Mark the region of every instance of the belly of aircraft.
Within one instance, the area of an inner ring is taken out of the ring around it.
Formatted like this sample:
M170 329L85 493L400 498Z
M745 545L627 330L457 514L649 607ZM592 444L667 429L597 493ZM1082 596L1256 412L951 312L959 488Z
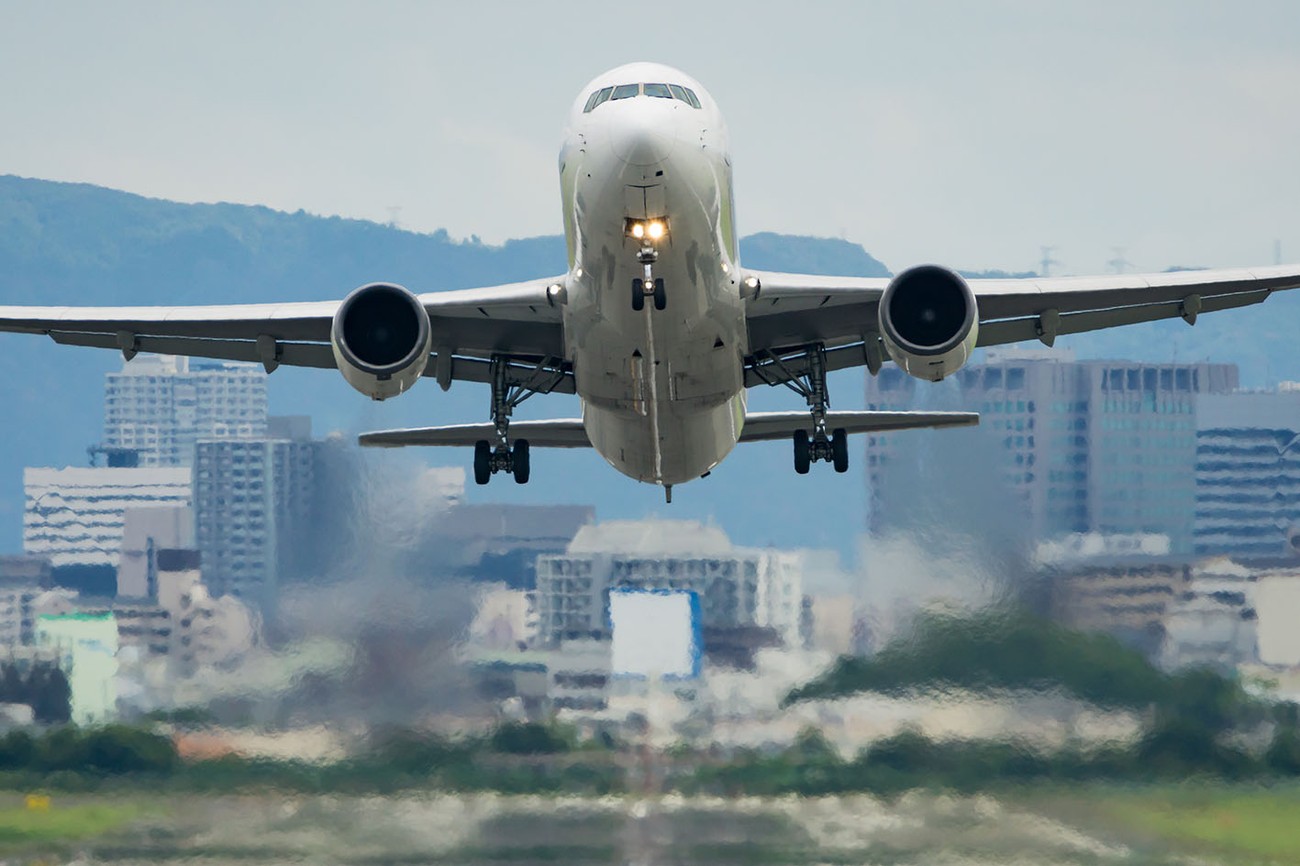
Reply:
M578 197L580 236L578 278L571 288L566 327L585 424L593 446L619 471L641 481L675 485L701 476L720 462L737 442L744 418L743 362L747 340L742 302L731 272L734 268L717 238L716 194L702 200L697 189L710 187L713 178L675 187L663 180L671 165L658 176L648 173L650 193L630 184L605 184L600 201L596 194ZM636 256L637 244L623 236L624 216L651 217L668 214L672 231L652 267L653 278L664 280L665 307L660 311L648 297L641 310L633 309L633 280L645 278ZM636 194L647 202L638 213Z

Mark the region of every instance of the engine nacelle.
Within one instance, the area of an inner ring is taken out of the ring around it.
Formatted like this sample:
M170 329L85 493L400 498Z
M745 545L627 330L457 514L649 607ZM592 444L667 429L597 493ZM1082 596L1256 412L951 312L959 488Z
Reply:
M906 270L895 277L886 289L878 306L880 331L888 354L908 375L937 382L965 365L976 345L979 319L975 296L964 279L949 269L933 265L923 265Z
M420 378L428 362L432 346L432 333L428 314L414 294L398 285L375 283L358 288L348 295L337 310L332 323L331 342L337 366L348 383L357 390L375 400L384 400L404 392Z

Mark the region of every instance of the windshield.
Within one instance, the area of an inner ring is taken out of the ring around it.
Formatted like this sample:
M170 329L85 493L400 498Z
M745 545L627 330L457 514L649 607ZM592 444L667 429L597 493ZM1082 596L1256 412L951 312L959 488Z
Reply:
M640 96L677 100L697 109L701 109L701 104L695 93L689 88L677 84L655 83L639 83L605 87L591 93L583 109L584 113L589 113L607 101L628 99Z

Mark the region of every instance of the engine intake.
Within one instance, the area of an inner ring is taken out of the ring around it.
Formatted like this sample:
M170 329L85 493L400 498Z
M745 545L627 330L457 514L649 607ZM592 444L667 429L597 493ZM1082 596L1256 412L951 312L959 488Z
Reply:
M923 265L906 270L894 278L884 292L879 305L879 325L888 355L909 374L925 380L938 381L960 369L968 360L978 338L978 311L975 297L965 280L951 270L933 265Z
M432 334L428 314L416 296L398 285L377 283L360 287L347 296L337 310L332 323L331 342L336 362L346 381L357 390L376 400L384 400L404 392L420 378L428 362L431 350Z

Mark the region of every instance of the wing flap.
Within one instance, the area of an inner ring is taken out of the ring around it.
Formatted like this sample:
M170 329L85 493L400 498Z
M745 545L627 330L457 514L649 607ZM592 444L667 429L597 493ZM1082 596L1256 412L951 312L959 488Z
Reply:
M1055 335L1079 333L1119 326L1181 317L1188 313L1184 300L1179 301L1061 314ZM979 346L999 345L1043 338L1040 317L1035 317L986 322L981 324L978 341ZM1270 289L1203 298L1194 314L1213 312L1261 303L1272 293Z
M842 411L826 413L827 430L844 429L848 434L877 433L909 429L954 427L978 425L980 414L972 412L874 411ZM747 414L739 442L748 442L778 440L792 437L796 430L812 431L812 419L807 411L793 412L757 412Z
M437 427L398 429L361 434L358 441L362 447L450 446L471 446L481 440L494 441L496 432L491 422ZM526 439L531 447L582 448L591 447L581 418L534 421L515 421L510 424L511 438L515 440Z

